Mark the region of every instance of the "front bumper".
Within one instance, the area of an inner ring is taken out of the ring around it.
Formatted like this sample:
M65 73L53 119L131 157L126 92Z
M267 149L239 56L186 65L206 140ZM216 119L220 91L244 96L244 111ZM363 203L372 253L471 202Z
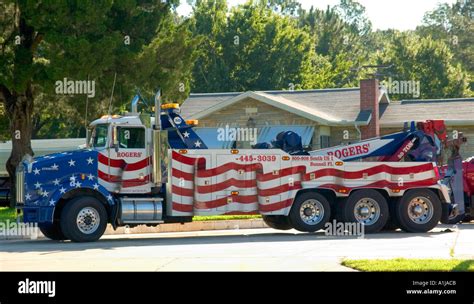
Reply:
M53 221L54 207L49 207L43 206L39 207L29 206L25 206L20 208L22 210L23 214L23 222L28 223L52 223Z

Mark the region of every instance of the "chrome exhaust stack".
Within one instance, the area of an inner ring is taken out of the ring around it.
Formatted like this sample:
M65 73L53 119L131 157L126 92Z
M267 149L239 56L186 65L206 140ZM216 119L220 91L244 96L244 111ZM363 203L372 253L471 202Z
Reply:
M169 160L168 153L168 132L162 130L161 121L161 91L159 88L155 96L155 120L153 132L153 175L153 182L156 187L161 187L161 184L167 182Z

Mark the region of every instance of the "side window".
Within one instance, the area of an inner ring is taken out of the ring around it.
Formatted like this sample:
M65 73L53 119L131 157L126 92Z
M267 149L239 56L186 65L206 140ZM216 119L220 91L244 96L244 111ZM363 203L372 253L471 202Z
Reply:
M94 147L105 147L107 139L108 134L108 125L102 124L104 125L97 125L94 130L92 136L93 140L92 145Z
M120 127L118 130L118 136L120 148L130 149L145 148L145 129L138 127L133 128L131 127Z

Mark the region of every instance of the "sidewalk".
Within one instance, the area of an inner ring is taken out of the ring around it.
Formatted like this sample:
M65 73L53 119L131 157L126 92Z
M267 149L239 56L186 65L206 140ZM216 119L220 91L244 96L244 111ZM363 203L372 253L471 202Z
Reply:
M207 231L216 230L234 230L243 229L264 228L268 228L262 219L243 219L241 220L227 220L205 221L198 221L182 224L178 223L172 224L162 224L155 227L150 227L145 225L141 225L131 228L126 226L117 228L115 231L109 223L104 235L141 234L148 233L177 232ZM0 235L0 240L10 240L31 239L31 236L10 236ZM45 238L43 234L38 229L38 238Z

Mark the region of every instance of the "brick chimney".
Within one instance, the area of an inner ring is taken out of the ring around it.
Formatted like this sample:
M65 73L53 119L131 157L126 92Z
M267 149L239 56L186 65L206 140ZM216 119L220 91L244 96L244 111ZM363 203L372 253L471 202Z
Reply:
M376 137L380 135L379 118L379 83L377 79L364 79L360 81L360 110L363 111L371 110L371 119L368 125L361 127L361 135L362 139L366 139Z

